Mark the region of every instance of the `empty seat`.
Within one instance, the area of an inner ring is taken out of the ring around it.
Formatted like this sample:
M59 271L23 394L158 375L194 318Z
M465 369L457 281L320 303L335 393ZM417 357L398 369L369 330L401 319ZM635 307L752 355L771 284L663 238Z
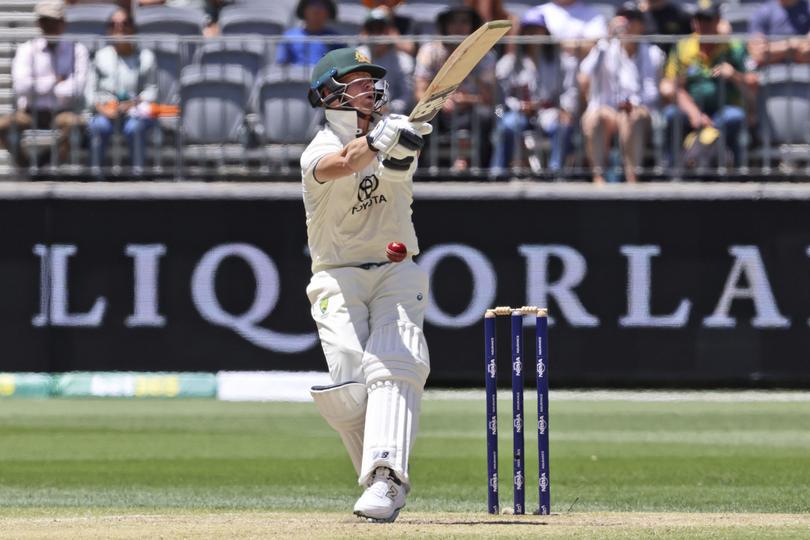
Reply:
M290 23L289 14L273 9L252 5L231 5L222 10L219 17L219 25L222 35L244 34L281 35Z
M250 75L244 68L234 65L214 66L208 65L204 66L192 65L183 69L180 81L181 131L185 143L208 144L217 144L242 142L245 132L244 127L250 90L248 84Z
M276 67L260 76L251 99L251 109L257 112L259 116L258 132L263 143L300 144L308 144L320 127L324 110L312 108L307 99L310 77L310 69L299 66L291 66L287 68Z
M143 7L136 9L134 16L138 34L169 34L185 36L201 36L205 20L204 14L198 10L187 8L178 8L158 5L156 6Z
M213 40L203 43L195 53L195 63L202 65L225 65L232 64L241 66L251 74L250 85L266 63L266 58L272 58L273 44L259 40L246 39L238 41L228 40Z
M156 72L158 92L158 103L176 104L179 100L179 78L182 67L190 63L192 58L191 45L166 36L160 37L150 36L139 38L139 46L153 50L156 60Z
M764 133L763 139L766 143L777 144L810 144L810 65L793 65L777 64L766 67L761 73L759 97L761 101Z

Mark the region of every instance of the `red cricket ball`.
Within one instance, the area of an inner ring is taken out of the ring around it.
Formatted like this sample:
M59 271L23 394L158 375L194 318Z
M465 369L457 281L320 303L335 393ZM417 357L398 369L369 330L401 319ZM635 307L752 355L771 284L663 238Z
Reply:
M402 261L406 258L407 254L407 248L405 244L400 242L393 241L387 245L386 254L388 258L391 262L397 263Z

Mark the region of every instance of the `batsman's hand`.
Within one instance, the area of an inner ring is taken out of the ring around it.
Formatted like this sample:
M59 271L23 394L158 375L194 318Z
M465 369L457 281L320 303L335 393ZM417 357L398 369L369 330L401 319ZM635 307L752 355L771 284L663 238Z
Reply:
M410 129L410 123L405 115L391 114L380 119L366 137L368 145L372 150L386 154L397 144L402 130Z
M373 150L388 156L394 148L398 146L402 132L409 132L416 135L420 138L432 132L432 126L426 122L410 122L406 116L398 114L390 114L380 120L366 137L369 147Z
M398 141L384 157L383 162L383 166L400 170L407 170L418 156L424 145L424 136L432 132L432 126L426 122L409 122L409 129L401 129Z

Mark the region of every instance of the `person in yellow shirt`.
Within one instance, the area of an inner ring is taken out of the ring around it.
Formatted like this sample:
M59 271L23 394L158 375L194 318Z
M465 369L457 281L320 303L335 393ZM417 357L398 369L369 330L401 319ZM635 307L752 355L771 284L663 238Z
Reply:
M694 34L678 42L669 55L661 85L661 96L674 103L665 109L667 125L667 152L670 166L674 165L675 148L680 145L682 137L692 130L698 131L706 127L713 127L723 133L727 146L732 154L735 167L740 165L741 149L740 133L745 121L743 103L744 93L755 93L758 85L758 75L752 71L751 62L744 45L736 39L721 43L701 39L701 36L717 36L720 21L719 8L709 0L701 0L692 21Z

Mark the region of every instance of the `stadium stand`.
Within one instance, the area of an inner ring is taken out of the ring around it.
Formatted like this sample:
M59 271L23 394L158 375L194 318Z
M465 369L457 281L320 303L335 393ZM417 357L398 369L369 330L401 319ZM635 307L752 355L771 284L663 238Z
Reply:
M413 22L412 27L415 34L431 35L436 33L436 19L438 14L445 9L446 3L417 2L411 3L409 2L398 7L397 14L411 18Z
M764 119L762 137L765 149L770 149L772 144L776 147L770 153L763 149L763 159L767 162L774 158L779 159L783 170L789 171L798 161L810 166L810 87L810 66L806 65L797 66L773 65L763 69L761 77L761 100Z
M305 97L309 84L309 69L296 66L282 70L269 70L258 79L251 98L251 108L258 116L255 130L259 138L264 167L271 169L275 163L283 170L287 169L291 160L298 159L305 146L319 129L322 118L322 110L312 108Z
M226 162L244 159L244 147L247 141L246 115L251 86L252 76L248 70L239 65L191 65L183 68L180 80L180 101L181 111L179 139L182 150L181 156L184 164L189 161L205 162L215 160L221 168Z
M188 8L178 8L166 6L150 6L140 8L135 10L135 21L138 34L164 34L186 36L201 36L203 27L205 21L203 12Z
M202 37L206 19L202 10L169 5L144 7L134 10L139 44L155 52L159 105L181 105L197 112L183 111L179 117L167 114L159 118L160 129L150 134L150 145L158 150L149 154L160 171L163 163L203 163L206 156L216 155L220 164L233 160L261 164L261 170L290 170L320 119L319 111L308 108L305 97L310 68L280 70L274 63L274 53L284 31L302 24L294 13L299 0L274 0L271 10L265 0L235 0L219 13L219 37ZM761 70L761 86L757 103L750 103L745 166L774 172L790 170L798 163L808 163L807 154L810 149L810 73L807 66L776 65ZM14 104L10 72L15 46L39 33L33 11L36 0L0 0L0 115L13 112ZM96 2L66 6L66 34L75 36L94 52L104 41L106 21L115 6ZM436 32L436 16L449 5L447 0L407 1L396 7L396 15L412 20L411 29L417 44ZM338 19L331 25L352 45L369 12L360 0L338 0ZM653 116L653 130L644 165L650 178L669 178L672 172L662 167L663 127L659 110ZM762 1L733 0L721 5L722 15L738 38L746 35L749 20ZM512 169L539 178L548 178L548 171L526 165L534 152L547 153L547 140L537 139L535 149L519 145ZM581 133L574 133L574 149L564 177L582 180L588 176ZM442 176L450 143L437 135L430 140L431 147L439 145L443 153L433 152L443 162L430 162L432 174ZM541 3L536 0L510 0L503 4L517 17ZM588 3L609 20L621 0L604 0ZM0 149L0 175L11 176L15 173L6 151ZM88 151L83 147L78 159L84 160ZM247 173L257 174L261 171L251 167ZM204 111L205 119L194 119ZM495 52L503 54L505 46Z
M195 54L194 63L201 66L210 65L240 65L250 74L250 83L251 87L257 75L272 58L273 50L272 45L260 40L241 40L237 41L225 39L212 39L200 45Z
M350 36L357 35L360 31L368 13L368 9L364 6L357 3L342 2L338 7L336 20L330 26L339 33Z
M722 4L721 9L722 16L730 25L733 33L738 34L745 34L748 30L749 22L751 18L760 7L761 2L753 3L744 3L731 2Z
M65 19L66 23L65 34L77 36L78 41L84 44L88 49L92 53L99 48L100 42L96 37L107 35L107 22L110 17L118 8L112 4L79 4L65 7Z
M14 96L11 87L11 63L17 43L37 35L38 31L35 27L35 19L33 13L35 0L1 0L0 5L0 115L11 113L13 109ZM14 172L9 153L4 149L0 149L0 174L8 175Z
M290 13L282 10L268 10L255 4L240 5L240 4L224 7L220 14L219 23L222 35L248 34L269 35L280 35L291 23Z

